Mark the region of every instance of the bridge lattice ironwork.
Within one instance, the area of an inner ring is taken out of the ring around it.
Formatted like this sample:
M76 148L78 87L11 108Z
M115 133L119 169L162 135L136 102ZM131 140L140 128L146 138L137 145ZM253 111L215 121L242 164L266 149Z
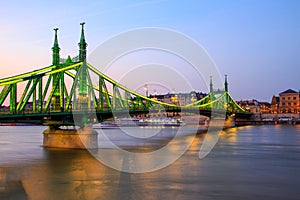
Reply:
M203 111L214 109L225 110L230 114L237 113L247 113L234 100L228 91L227 76L225 79L225 89L221 90L213 90L211 81L211 90L209 94L200 100L187 105L179 105L170 103L166 103L140 94L120 84L104 74L96 68L86 62L86 45L84 34L84 23L82 23L82 30L79 45L79 55L74 58L61 59L59 56L60 49L58 45L57 34L58 29L54 29L55 31L54 44L52 48L53 54L53 58L52 65L46 67L22 74L0 79L0 106L4 105L5 102L9 102L9 111L1 113L0 118L5 119L6 116L11 118L18 116L38 116L43 117L51 115L64 116L70 115L69 113L85 110L94 110L100 116L113 110L128 110L132 112L147 111L151 109L161 109L162 107L167 111L179 111L183 109L193 109Z

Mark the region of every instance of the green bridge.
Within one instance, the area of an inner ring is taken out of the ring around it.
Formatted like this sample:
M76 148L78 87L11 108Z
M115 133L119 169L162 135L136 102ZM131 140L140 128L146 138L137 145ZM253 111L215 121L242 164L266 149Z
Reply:
M210 80L210 93L200 100L187 105L180 105L165 103L149 97L140 94L120 84L104 74L95 67L89 64L86 59L87 53L87 45L84 33L84 23L81 23L81 35L79 43L79 55L74 58L61 59L57 33L59 29L55 28L54 43L52 49L52 64L46 67L22 74L0 79L0 106L9 101L9 111L1 111L0 116L0 123L10 123L14 122L25 123L51 125L55 126L79 124L83 126L88 123L99 122L112 117L115 114L122 116L146 114L152 111L157 111L163 108L167 112L185 112L211 116L212 111L228 117L233 115L237 117L246 118L252 114L246 112L237 104L228 91L228 87L227 76L225 76L224 86L224 90L214 90L212 80ZM97 77L97 83L94 84L91 77Z

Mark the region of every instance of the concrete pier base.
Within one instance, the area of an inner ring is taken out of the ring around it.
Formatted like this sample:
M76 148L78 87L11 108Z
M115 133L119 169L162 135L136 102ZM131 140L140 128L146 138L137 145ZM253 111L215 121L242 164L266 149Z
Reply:
M43 133L44 136L43 141L43 147L58 148L80 149L93 149L98 148L98 138L97 140L98 133L90 127L86 127L82 129L76 130L61 129L49 126Z
M224 119L220 118L220 119L217 118L216 120L216 118L212 120L209 120L205 121L205 125L214 129L215 128L225 129L234 127L236 126L235 122L235 118L231 117L230 117L226 119L222 118Z
M235 123L235 118L231 117L229 117L229 118L225 120L224 124L224 128L231 128L236 126Z

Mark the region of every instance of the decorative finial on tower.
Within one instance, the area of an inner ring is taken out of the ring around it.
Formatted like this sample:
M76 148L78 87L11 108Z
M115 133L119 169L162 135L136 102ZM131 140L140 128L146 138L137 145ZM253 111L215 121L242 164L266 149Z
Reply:
M84 28L85 22L80 23L81 27L82 25L81 33L80 42L78 43L79 47L79 60L83 62L86 61L86 50L87 44L85 40L84 32Z
M224 84L225 88L225 92L228 92L228 86L227 75L225 75L225 83Z
M52 60L52 64L54 65L58 65L59 63L60 58L59 53L60 49L58 43L58 39L57 34L58 28L54 28L55 34L54 39L54 43L52 49L53 54L51 55L53 55Z
M213 85L212 80L212 76L210 76L210 93L214 92L213 91Z
M80 23L80 24L82 28L82 29L81 35L82 33L81 37L81 41L83 39L84 41L84 28L85 22L84 22ZM82 38L82 36L83 36L83 37Z
M58 42L57 35L57 31L60 29L57 28L52 29L55 31L54 43L53 47L58 47Z

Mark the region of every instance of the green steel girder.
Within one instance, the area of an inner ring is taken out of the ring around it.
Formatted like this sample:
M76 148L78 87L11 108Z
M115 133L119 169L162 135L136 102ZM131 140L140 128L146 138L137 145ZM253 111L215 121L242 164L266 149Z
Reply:
M36 112L36 88L35 88L32 94L32 111L35 112Z
M50 66L29 72L18 75L16 75L14 76L1 79L0 80L0 84L9 84L9 82L14 81L21 80L22 82L22 79L29 77L36 76L34 75L44 74L46 72L51 70L55 68L56 67L52 65Z
M43 89L42 91L43 87L42 89L43 84L42 86L43 82L43 78L40 78L38 84L38 112L42 112L43 106Z
M236 102L228 92L227 93L229 104L230 104L232 108L232 112L235 112L243 113L247 112L236 103Z
M65 103L64 98L65 100L64 95L65 94L64 91L65 87L64 80L64 74L65 73L61 72L61 76L59 80L59 85L60 83L59 87L60 91L59 90L60 94L60 105L61 111L64 111L65 108L64 107Z
M104 101L103 97L104 99L103 92L103 84L104 84L103 80L99 75L98 78L98 87L99 85L98 92L98 105L97 110L99 110L103 108L104 106Z
M16 83L12 84L12 85L10 93L10 112L12 113L16 113L17 96L17 84Z
M66 109L66 110L70 110L71 109L70 107L72 99L73 94L75 97L75 93L78 77L79 73L78 72L74 78L73 82L69 95L67 96Z
M23 102L19 102L21 103L20 109L19 107L19 111L20 111L22 112L25 106L28 102L29 99L34 91L35 91L37 83L38 83L38 79L34 79L32 83L31 89L30 89Z
M113 109L117 109L124 108L123 99L121 96L118 86L114 85L113 86Z
M176 105L172 104L170 104L162 102L152 99L151 99L136 92L127 88L124 86L118 83L101 72L94 67L87 63L87 66L91 71L100 76L105 80L108 82L117 86L121 89L125 91L127 91L131 94L137 97L139 97L145 100L165 106L173 107L177 107ZM110 96L112 96L111 94Z
M126 108L128 108L132 105L134 105L134 102L133 102L131 94L127 91L125 91L125 95L124 93L125 97L126 101L125 99L126 103L125 104L126 106Z
M87 73L87 77L88 87L89 92L87 92L91 95L90 99L92 99L94 104L94 108L97 108L98 107L98 103L95 93L93 86L93 84L89 73Z
M56 88L59 84L59 81L58 80L60 79L60 75L62 74L57 75L59 76L53 77L53 80L56 80L52 82L55 84L52 86L52 89L49 96L47 100L44 108L44 112L46 112L49 108L51 100L55 92Z
M1 106L10 93L10 113L23 112L24 108L32 96L33 105L32 112L44 113L48 111L53 99L58 102L59 101L60 112L68 112L77 109L77 94L83 96L89 109L93 106L96 110L115 109L143 110L160 105L169 110L173 109L176 110L183 108L218 109L226 109L232 112L245 112L234 100L227 91L213 91L199 101L183 106L177 106L174 104L170 104L151 99L127 88L107 76L89 64L84 62L79 62L69 65L51 66L16 76L0 79L0 86L4 86L0 94L0 104ZM70 76L73 80L71 88L68 92L66 85L65 75ZM17 92L20 81L26 84L18 101ZM90 72L92 72L98 76L98 86L94 85L91 79ZM43 77L46 83L43 87ZM112 89L111 93L108 88ZM78 90L76 89L78 85ZM46 102L44 106L44 101Z
M79 76L79 95L86 95L88 94L87 87L87 73L88 73L87 71L86 64L82 64L77 73L81 74Z
M46 83L42 97L42 100L43 102L47 94L49 86L50 86L50 82L51 82L53 76L51 75L49 75L49 76Z
M2 105L9 93L12 87L12 85L5 85L1 92L0 97L0 107Z
M100 78L101 82L101 85L98 86L101 87L102 92L102 96L104 94L107 105L108 108L112 108L112 104L111 100L112 101L109 96L107 87L103 78L103 77ZM103 106L102 108L104 108ZM103 101L103 98L102 99Z
M17 111L20 111L20 106L21 108L22 102L23 102L25 97L26 97L26 95L31 84L32 80L30 80L32 79L28 80L27 85L26 83L25 89L24 89L21 97L18 103L17 107Z

